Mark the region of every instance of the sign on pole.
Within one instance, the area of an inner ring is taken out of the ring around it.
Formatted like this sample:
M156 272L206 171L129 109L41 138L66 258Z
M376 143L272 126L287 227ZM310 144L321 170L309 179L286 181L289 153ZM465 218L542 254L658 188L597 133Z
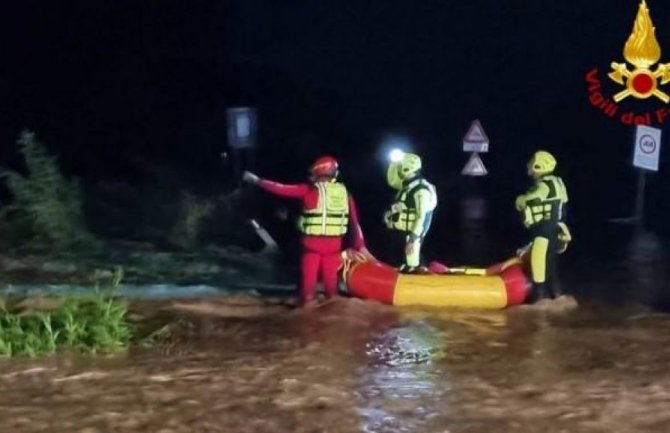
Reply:
M632 164L636 167L652 171L658 171L660 151L661 141L661 129L646 126L642 125L638 125L636 129L634 159Z
M483 162L477 153L472 153L470 158L464 167L461 173L462 175L473 176L484 176L488 173L485 167Z
M256 123L257 121L255 109L248 107L237 107L227 109L228 133L228 141L230 149L246 149L255 147L256 143Z
M481 124L478 119L475 119L463 139L463 148L464 152L475 152L484 153L488 152L489 146L489 140Z

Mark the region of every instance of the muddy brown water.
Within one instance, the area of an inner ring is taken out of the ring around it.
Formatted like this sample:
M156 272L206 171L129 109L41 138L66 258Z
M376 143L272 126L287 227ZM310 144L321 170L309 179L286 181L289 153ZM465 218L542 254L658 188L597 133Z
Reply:
M670 316L637 308L619 309L586 304L574 309L568 302L493 312L416 309L400 310L352 299L342 299L305 312L256 298L240 296L216 299L166 302L145 302L133 308L146 324L156 320L173 324L173 339L160 346L106 357L62 355L40 360L13 359L0 362L0 432L163 432L427 432L431 433L548 432L670 432Z

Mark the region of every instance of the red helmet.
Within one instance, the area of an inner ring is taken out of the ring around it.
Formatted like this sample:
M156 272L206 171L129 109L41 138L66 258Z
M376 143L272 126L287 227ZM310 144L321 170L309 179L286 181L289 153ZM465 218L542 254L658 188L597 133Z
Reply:
M337 160L330 156L324 156L319 158L314 162L310 168L310 173L313 177L318 178L322 177L333 178L337 177L338 171L338 164Z

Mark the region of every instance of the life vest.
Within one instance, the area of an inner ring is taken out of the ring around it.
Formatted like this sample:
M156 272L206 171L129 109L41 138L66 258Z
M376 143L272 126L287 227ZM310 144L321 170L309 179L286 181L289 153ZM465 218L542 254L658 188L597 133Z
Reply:
M528 201L526 207L523 212L524 224L527 228L543 222L559 223L565 219L565 206L568 201L567 190L561 178L553 175L548 175L539 179L537 183L542 183L546 185L549 191L546 198L542 199L536 199Z
M318 191L318 200L316 208L312 209L304 209L299 221L299 229L303 234L317 236L342 236L347 233L349 217L349 205L348 192L343 184L335 182L318 182L314 184Z
M437 197L435 187L423 178L417 178L404 185L402 189L397 194L395 200L386 216L387 227L404 232L409 232L413 230L416 221L418 217L415 196L419 191L426 190L430 192L431 196L431 202L428 210L431 211L435 209L437 202Z

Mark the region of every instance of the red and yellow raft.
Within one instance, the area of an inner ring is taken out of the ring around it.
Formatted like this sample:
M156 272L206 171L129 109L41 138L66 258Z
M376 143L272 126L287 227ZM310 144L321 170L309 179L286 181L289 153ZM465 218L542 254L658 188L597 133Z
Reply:
M491 309L500 309L524 303L528 295L531 285L524 271L521 260L511 259L506 262L483 269L465 268L448 270L443 274L402 274L392 267L377 261L368 261L360 263L354 263L344 269L343 276L352 296L364 299L375 300L385 304L399 306L421 305L439 307L453 307Z

